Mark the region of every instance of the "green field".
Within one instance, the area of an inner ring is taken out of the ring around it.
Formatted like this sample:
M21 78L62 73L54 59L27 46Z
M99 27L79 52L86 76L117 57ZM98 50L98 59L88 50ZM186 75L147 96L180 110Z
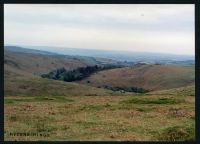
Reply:
M186 87L187 95L183 95L181 90L177 88L178 93L171 94L170 90L153 94L134 94L126 96L47 96L37 97L31 96L27 97L17 96L6 96L4 100L5 102L5 140L34 140L32 141L42 140L118 140L156 141L160 140L175 141L184 140L188 141L195 140L195 100L193 87ZM18 133L22 132L44 134L41 136L15 136L9 134L11 133Z

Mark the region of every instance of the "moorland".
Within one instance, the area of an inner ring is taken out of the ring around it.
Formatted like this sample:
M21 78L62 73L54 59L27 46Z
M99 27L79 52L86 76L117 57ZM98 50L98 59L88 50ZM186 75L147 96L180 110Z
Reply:
M188 141L195 140L195 66L194 61L187 57L172 60L172 56L159 58L158 56L152 56L151 59L141 59L145 57L132 54L132 59L123 60L115 53L114 57L89 55L65 54L60 54L52 52L30 49L13 46L4 46L4 109L5 113L4 118L4 132L5 140L32 140L34 141L43 140L105 140L158 141L160 140L165 141ZM44 134L41 136L35 136L13 135L10 133L35 133ZM148 58L147 54L144 55Z

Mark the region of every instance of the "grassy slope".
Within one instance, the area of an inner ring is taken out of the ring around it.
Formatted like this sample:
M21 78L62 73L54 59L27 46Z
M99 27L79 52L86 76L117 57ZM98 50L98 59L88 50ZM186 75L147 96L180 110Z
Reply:
M74 56L54 55L46 55L36 54L26 53L14 52L5 50L4 53L4 65L10 67L14 68L17 70L21 70L21 71L39 75L42 74L47 73L53 70L63 67L67 70L70 70L75 69L79 67L84 67L89 65L104 64L116 64L119 62L110 59L100 58L96 58L80 56Z
M195 107L194 102L195 98L194 96L190 96L193 92L185 94L185 92L179 89L175 89L181 94L186 96L181 96L166 94L145 95L123 96L84 96L52 97L48 96L44 97L5 97L5 140L129 140L148 141L155 140L153 141L162 140L172 141L183 140L195 140ZM9 132L35 132L39 134L47 134L50 136L10 136Z
M5 96L67 96L71 95L69 96L83 95L81 96L88 95L110 95L115 94L111 91L102 89L83 85L81 84L74 83L70 83L59 81L52 80L48 79L44 79L39 77L30 75L22 76L17 74L11 73L9 73L10 77L9 77L7 73L4 77L5 78L4 85L4 90Z
M25 62L18 68L15 63L5 64L4 78L5 96L4 100L5 104L5 114L4 118L5 122L4 129L5 140L142 140L194 140L195 136L194 132L195 126L195 119L194 96L194 86L186 87L164 91L159 91L148 94L134 94L127 96L120 95L112 97L108 95L113 95L112 92L74 83L68 83L41 78L33 75L32 73L34 69L29 70L27 66L25 69ZM39 134L49 134L49 137L39 136L10 136L9 132L35 132ZM167 70L176 71L178 74L183 73L183 77L184 75L193 77L191 70L185 69L177 72L176 68L167 66L165 70L161 69L157 75L158 76ZM113 83L122 83L125 79L127 84L129 78L121 77L117 79L111 75L117 75L118 72L112 73L112 70L109 75L112 79ZM137 67L138 71L145 73L145 69L149 71L148 67L141 67L143 68ZM128 76L132 76L132 72L125 69L124 76ZM152 78L155 75L150 73ZM42 64L42 59L38 62ZM159 79L157 82L165 79ZM32 63L27 61L27 64ZM15 58L13 62L17 61ZM108 78L109 82L112 80ZM98 96L91 96L93 95L100 95ZM35 97L37 96L44 96L42 97Z
M141 87L145 89L156 90L175 88L184 86L194 84L194 80L195 78L194 73L194 69L190 67L184 67L172 65L142 65L131 68L122 68L110 70L102 71L92 75L84 80L80 81L80 83L84 84L88 84L88 81L90 81L89 85L98 86L107 85L116 86L129 87L133 86L137 87Z
M34 74L38 74L47 73L58 68L64 67L67 69L74 69L74 68L86 66L86 64L76 59L69 59L63 56L51 56L47 55L31 54L17 53L15 52L5 51L4 56L4 64L5 66L9 66L18 70Z
M90 58L84 57L78 57L81 59L70 57L66 58L62 56L53 56L34 54L20 53L5 51L4 56L5 56L4 61L4 87L5 95L8 96L47 96L45 95L52 96L58 96L63 95L61 96L90 95L110 95L115 94L111 91L107 90L84 85L75 83L70 83L59 81L44 79L36 75L43 73L46 73L57 68L65 67L67 70L71 69L97 63L97 61ZM103 59L98 61L107 61Z
M178 88L168 89L170 90L164 90L156 91L148 93L150 95L169 95L184 96L195 96L195 85L191 85L187 86Z

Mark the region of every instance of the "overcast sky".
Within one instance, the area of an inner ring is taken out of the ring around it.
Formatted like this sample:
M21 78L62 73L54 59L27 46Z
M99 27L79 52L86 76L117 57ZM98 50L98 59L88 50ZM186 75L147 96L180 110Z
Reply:
M178 54L185 54L194 55L195 48L194 25L194 5L185 5L181 4L177 5L159 5L161 4L153 5L134 4L112 5L89 5L85 4L83 5L73 4L75 5L67 4L56 5L44 4L41 5L37 4L28 5L16 4L6 4L4 7L4 40L6 45L15 45L22 46L26 45L33 46L51 46L77 48L97 49L114 50L140 51L151 52L171 53Z

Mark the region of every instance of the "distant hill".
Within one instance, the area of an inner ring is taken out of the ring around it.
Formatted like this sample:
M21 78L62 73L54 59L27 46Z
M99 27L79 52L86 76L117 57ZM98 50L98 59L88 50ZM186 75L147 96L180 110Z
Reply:
M74 59L67 58L63 56L51 55L42 55L27 53L23 53L15 52L5 51L4 56L4 66L14 68L21 71L38 75L45 73L47 73L54 69L64 67L67 69L73 69L79 67L83 67L87 65L87 64L78 60Z
M16 46L6 46L5 45L4 50L15 52L26 53L37 54L52 55L56 55L56 53L54 53L46 51L37 50L33 49L29 49Z
M64 55L43 51L32 50L19 47L5 47L4 52L4 79L5 95L46 95L77 95L78 93L81 95L112 95L118 93L110 90L103 89L104 86L121 87L130 87L143 88L149 90L159 90L175 88L186 86L194 84L194 69L193 60L177 61L172 65L166 64L151 64L151 62L144 61L134 62L128 62L118 61L106 58L97 57L81 56L76 56ZM46 74L52 71L60 68L64 68L67 70L72 70L76 69L80 67L84 67L98 65L103 66L107 64L129 66L129 67L113 69L104 71L98 72L77 83L71 83L53 80L44 79L39 76L46 73Z
M4 54L4 66L9 67L16 69L16 71L19 71L26 72L34 74L39 75L50 72L50 71L64 67L67 70L71 70L75 69L79 67L84 67L94 65L102 65L109 64L118 65L122 65L125 63L115 61L115 60L103 58L97 58L81 56L76 56L60 55L42 51L32 50L27 49L19 47L5 47Z
M55 52L60 54L71 55L87 56L92 57L96 57L107 58L119 61L133 61L131 62L145 61L150 63L154 63L159 62L163 63L168 62L166 63L171 63L174 61L185 61L190 60L194 61L195 57L190 55L178 55L172 54L156 53L131 51L117 51L93 49L72 48L64 47L59 47L41 46L28 46L26 47L40 50L47 50L50 52Z
M166 64L187 65L195 65L195 57L191 55L178 55L172 54L156 53L144 52L124 51L114 51L108 50L90 49L74 48L60 47L40 46L28 46L21 48L23 47L15 46L5 46L5 50L9 50L15 52L19 52L35 54L54 55L65 55L69 57L71 56L74 57L86 57L98 59L102 62L104 58L105 59L107 63L109 58L112 61L117 61L127 65L128 66L132 64L140 62L144 62L152 64L160 63L161 64Z
M186 66L195 66L195 61L193 60L187 60L183 61L169 61L168 64L172 64Z
M89 77L85 79L80 81L79 83L86 84L98 87L110 86L115 87L138 87L143 88L149 90L158 90L176 88L189 85L194 84L195 78L195 72L193 67L189 67L173 65L155 65L139 64L132 67L120 68L110 70L102 71L92 75Z

